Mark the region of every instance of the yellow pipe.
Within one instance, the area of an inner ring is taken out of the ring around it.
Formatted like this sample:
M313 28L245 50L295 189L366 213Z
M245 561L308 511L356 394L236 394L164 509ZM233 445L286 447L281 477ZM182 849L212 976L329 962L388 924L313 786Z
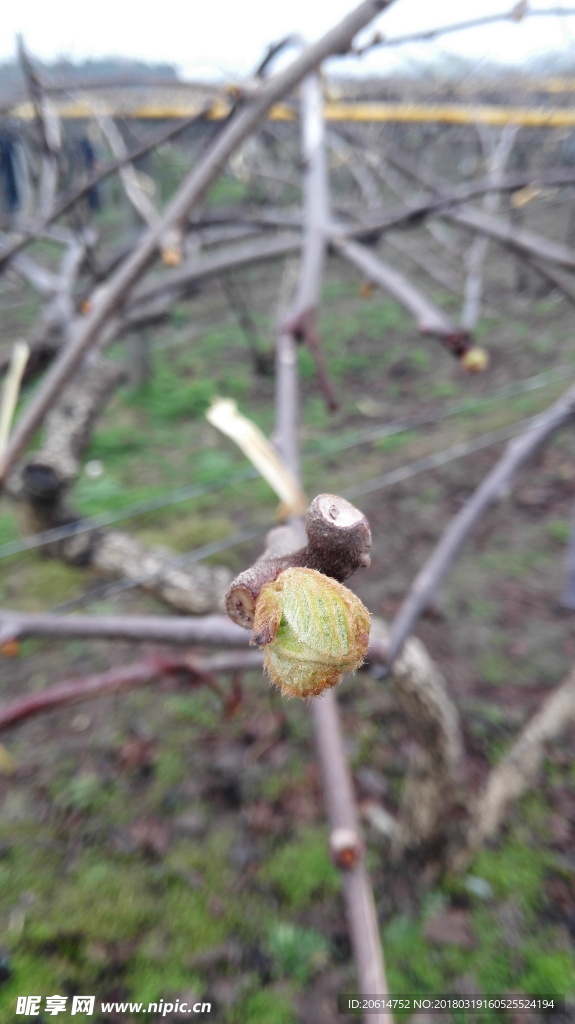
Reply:
M358 122L396 122L506 125L511 123L525 126L550 128L575 127L575 109L558 109L511 107L488 105L432 104L369 102L328 102L325 106L325 117L327 121ZM166 120L174 118L186 118L199 114L202 108L198 104L182 103L161 104L153 103L125 109L118 104L113 112L116 117L141 120ZM58 114L65 119L89 119L94 115L91 107L86 102L57 103ZM269 116L270 120L289 121L297 119L297 113L286 104L278 104L271 109ZM214 103L208 115L208 119L219 120L230 114L231 104L220 101ZM27 121L35 117L31 103L24 103L14 108L13 115Z

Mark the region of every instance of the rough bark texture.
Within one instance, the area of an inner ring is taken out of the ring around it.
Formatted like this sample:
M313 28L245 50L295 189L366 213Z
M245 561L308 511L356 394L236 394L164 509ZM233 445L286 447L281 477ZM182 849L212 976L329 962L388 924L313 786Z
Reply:
M59 403L48 413L42 446L26 458L12 475L8 483L9 494L18 500L24 531L34 533L73 523L79 518L68 503L68 493L80 470L81 459L89 440L94 422L108 399L123 377L123 368L97 358L85 368L75 383L66 388ZM84 533L80 537L47 546L47 552L76 564L86 564L95 534Z
M179 566L177 558L166 548L147 548L129 535L119 531L109 531L100 535L93 545L91 555L91 565L111 577L137 579L141 588L183 613L198 615L224 609L224 596L230 582L231 573L226 567L196 564L188 567Z
M411 758L404 786L398 825L393 838L392 853L397 862L407 853L422 854L432 844L439 856L447 841L448 809L457 798L463 750L458 711L449 696L445 680L419 640L413 638L406 643L401 655L393 664L391 678L398 700L407 719L411 733L417 742L417 747ZM382 644L384 653L389 639L388 629L379 619L372 621L371 647L378 641Z
M502 824L509 807L533 785L544 758L547 745L567 729L575 719L575 670L572 670L566 680L552 692L540 709L528 722L507 754L491 772L483 791L471 809L470 824L463 849L456 849L451 858L451 866L454 870L461 871L486 839L494 835Z
M29 456L11 478L11 493L18 499L26 532L40 532L68 524L72 528L69 536L44 546L46 553L74 565L89 565L114 578L130 578L139 581L138 585L178 610L190 614L204 614L224 608L223 599L232 575L227 568L202 565L182 566L178 557L166 549L148 549L126 533L96 529L75 534L72 526L80 519L69 503L68 495L80 469L81 459L89 440L94 421L123 375L123 369L97 358L85 368L77 382L66 388L60 401L48 414L44 439L40 450Z

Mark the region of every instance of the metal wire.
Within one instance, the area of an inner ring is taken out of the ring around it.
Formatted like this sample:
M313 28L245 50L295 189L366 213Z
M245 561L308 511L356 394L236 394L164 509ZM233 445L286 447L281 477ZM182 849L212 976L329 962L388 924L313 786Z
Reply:
M0 560L96 529L110 526L122 521L165 508L198 497L220 491L232 486L258 477L259 473L250 467L229 475L223 480L203 485L192 485L169 492L123 509L116 513L105 513L0 545ZM487 398L467 399L449 406L442 411L378 425L347 433L337 438L319 441L307 447L304 453L306 458L334 454L358 445L423 427L461 413L469 413L498 401L556 383L564 379L566 373L573 372L573 367L563 366L554 371L545 372L516 383Z
M61 615L98 600L107 598L142 585L153 582L158 579L158 574L152 573L134 577L125 577L117 581L101 585L78 597L53 607L50 612L57 615ZM221 540L205 544L171 560L171 566L183 568L196 563L203 559L255 538L269 531L277 523L269 523L265 525L249 527Z
M535 423L536 418L530 418L501 429L488 433L470 441L461 443L439 452L424 457L411 463L344 490L341 494L347 498L355 498L406 480L422 472L433 469L477 451L509 439L525 432Z
M477 451L507 440L528 430L536 421L537 417L533 417L481 436L468 442L464 442L420 459L342 491L344 497L355 498L393 485ZM126 578L106 585L51 609L53 614L62 614L93 602L153 581L157 578L156 573L134 578ZM179 558L174 559L173 565L184 567L197 562L204 558L252 539L268 531L275 523L264 526L252 527L239 532L224 540L211 543L192 550Z

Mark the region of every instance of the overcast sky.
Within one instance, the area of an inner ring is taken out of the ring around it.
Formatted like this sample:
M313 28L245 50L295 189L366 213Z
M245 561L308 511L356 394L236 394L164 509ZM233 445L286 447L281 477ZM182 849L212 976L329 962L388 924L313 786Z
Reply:
M147 7L138 0L99 0L93 5L72 0L3 0L1 20L0 59L13 55L15 34L22 31L30 51L45 60L62 54L76 59L112 55L120 55L176 64L187 78L221 77L238 78L253 68L269 42L295 30L313 41L355 6L352 0L297 0L277 4L266 0L218 1L168 0ZM407 61L424 62L439 49L479 60L483 57L520 63L547 50L575 53L575 15L567 18L527 18L519 24L501 23L494 26L447 36L438 43L426 43L400 48ZM398 0L377 21L378 28L389 37L492 13L508 11L515 0L443 0ZM390 67L391 50L370 53L358 66L364 71L376 72ZM557 0L533 0L532 6L541 9L557 5Z

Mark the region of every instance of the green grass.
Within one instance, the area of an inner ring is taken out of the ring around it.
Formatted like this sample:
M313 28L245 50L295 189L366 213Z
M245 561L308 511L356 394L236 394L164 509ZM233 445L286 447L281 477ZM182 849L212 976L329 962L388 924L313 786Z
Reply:
M283 907L295 911L303 908L314 898L320 894L335 893L339 886L337 873L330 860L324 830L308 829L301 832L295 841L282 846L267 862L262 872L262 877L277 891Z
M458 991L459 979L472 976L474 980L474 991L481 994L500 994L506 992L569 994L575 992L575 954L562 943L560 931L550 925L533 935L531 929L541 908L543 881L551 859L549 854L533 844L533 831L542 827L545 815L543 802L534 795L523 802L527 809L527 825L514 829L509 839L494 849L484 848L475 859L469 873L488 882L493 890L492 898L487 900L471 897L468 919L475 946L470 949L447 943L439 945L427 941L424 934L426 919L445 905L446 898L464 891L462 878L447 879L442 887L429 893L419 914L397 916L384 928L383 939L391 991L425 994ZM513 940L505 923L505 913L513 921L511 906L515 917L521 924L514 933Z

